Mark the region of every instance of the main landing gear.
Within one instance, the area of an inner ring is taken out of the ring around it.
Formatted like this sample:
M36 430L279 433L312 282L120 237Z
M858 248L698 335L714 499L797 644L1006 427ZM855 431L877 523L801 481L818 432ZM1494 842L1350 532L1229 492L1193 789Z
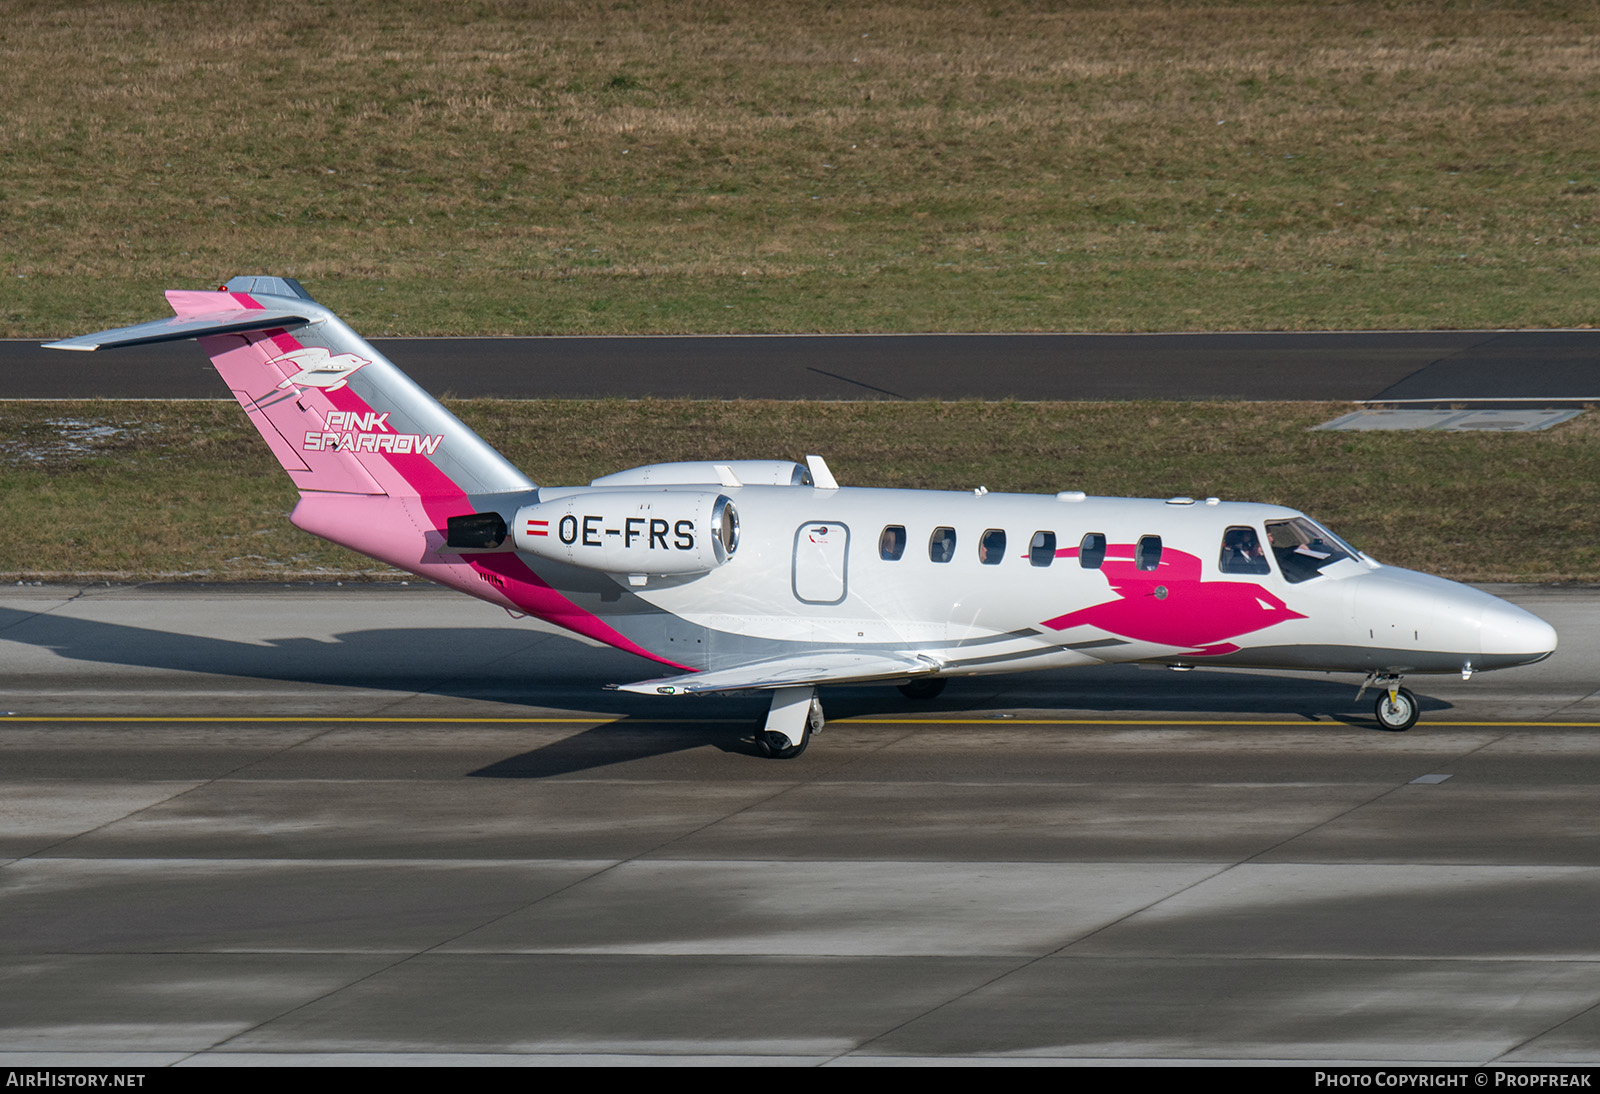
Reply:
M758 748L765 757L777 759L790 759L798 757L805 751L813 734L820 733L825 724L825 716L814 685L773 689L770 709L756 732L755 739ZM899 690L908 698L915 700L932 700L944 690L948 680L941 677L919 677L899 686Z
M812 734L821 731L825 723L824 713L814 686L775 689L772 693L772 703L761 727L756 734L756 743L764 756L777 759L794 759L804 752Z
M1383 674L1375 672L1368 677L1358 692L1358 697L1369 687L1377 687L1381 690L1375 705L1375 716L1381 727L1392 732L1402 732L1410 729L1417 721L1421 710L1414 694L1400 685L1402 678L1396 674Z

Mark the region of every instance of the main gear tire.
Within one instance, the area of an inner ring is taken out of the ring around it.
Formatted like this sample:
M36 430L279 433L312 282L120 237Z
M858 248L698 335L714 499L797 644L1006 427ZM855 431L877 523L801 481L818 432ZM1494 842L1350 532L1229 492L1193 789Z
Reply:
M807 749L812 733L809 723L799 743L793 745L785 734L758 728L756 736L757 746L765 757L776 759L792 759L798 757Z

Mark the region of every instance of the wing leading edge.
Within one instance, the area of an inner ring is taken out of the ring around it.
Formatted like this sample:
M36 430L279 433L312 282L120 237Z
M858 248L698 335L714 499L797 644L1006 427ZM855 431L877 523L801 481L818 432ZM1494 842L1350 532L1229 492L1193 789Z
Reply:
M291 330L306 326L314 319L297 311L242 307L181 318L159 320L67 339L47 344L45 348L85 351L186 340L198 336L270 330Z

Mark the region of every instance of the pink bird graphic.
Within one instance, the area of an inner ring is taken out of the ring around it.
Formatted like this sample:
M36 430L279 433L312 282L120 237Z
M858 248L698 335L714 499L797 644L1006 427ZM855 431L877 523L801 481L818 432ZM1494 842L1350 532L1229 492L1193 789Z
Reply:
M1234 652L1240 647L1226 640L1261 630L1292 619L1307 618L1257 583L1201 580L1201 561L1197 556L1169 548L1163 551L1156 571L1141 571L1135 567L1133 544L1109 546L1101 569L1117 599L1045 620L1042 625L1057 631L1088 624L1124 638L1186 648L1195 655L1212 656ZM1077 557L1077 547L1060 550L1058 556Z
M371 362L353 353L332 354L328 349L321 347L307 347L285 353L270 360L274 364L286 364L298 370L295 374L285 379L276 386L281 390L296 384L335 392L345 386L354 372Z

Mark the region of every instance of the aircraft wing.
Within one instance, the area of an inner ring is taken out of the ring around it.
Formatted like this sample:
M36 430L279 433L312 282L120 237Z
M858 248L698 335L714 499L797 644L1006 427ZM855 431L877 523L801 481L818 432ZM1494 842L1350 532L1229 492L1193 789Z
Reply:
M855 683L909 678L937 672L942 666L932 659L911 654L886 652L818 651L810 653L755 662L730 668L646 680L613 686L615 690L644 694L694 694L737 690L768 689L821 684Z

